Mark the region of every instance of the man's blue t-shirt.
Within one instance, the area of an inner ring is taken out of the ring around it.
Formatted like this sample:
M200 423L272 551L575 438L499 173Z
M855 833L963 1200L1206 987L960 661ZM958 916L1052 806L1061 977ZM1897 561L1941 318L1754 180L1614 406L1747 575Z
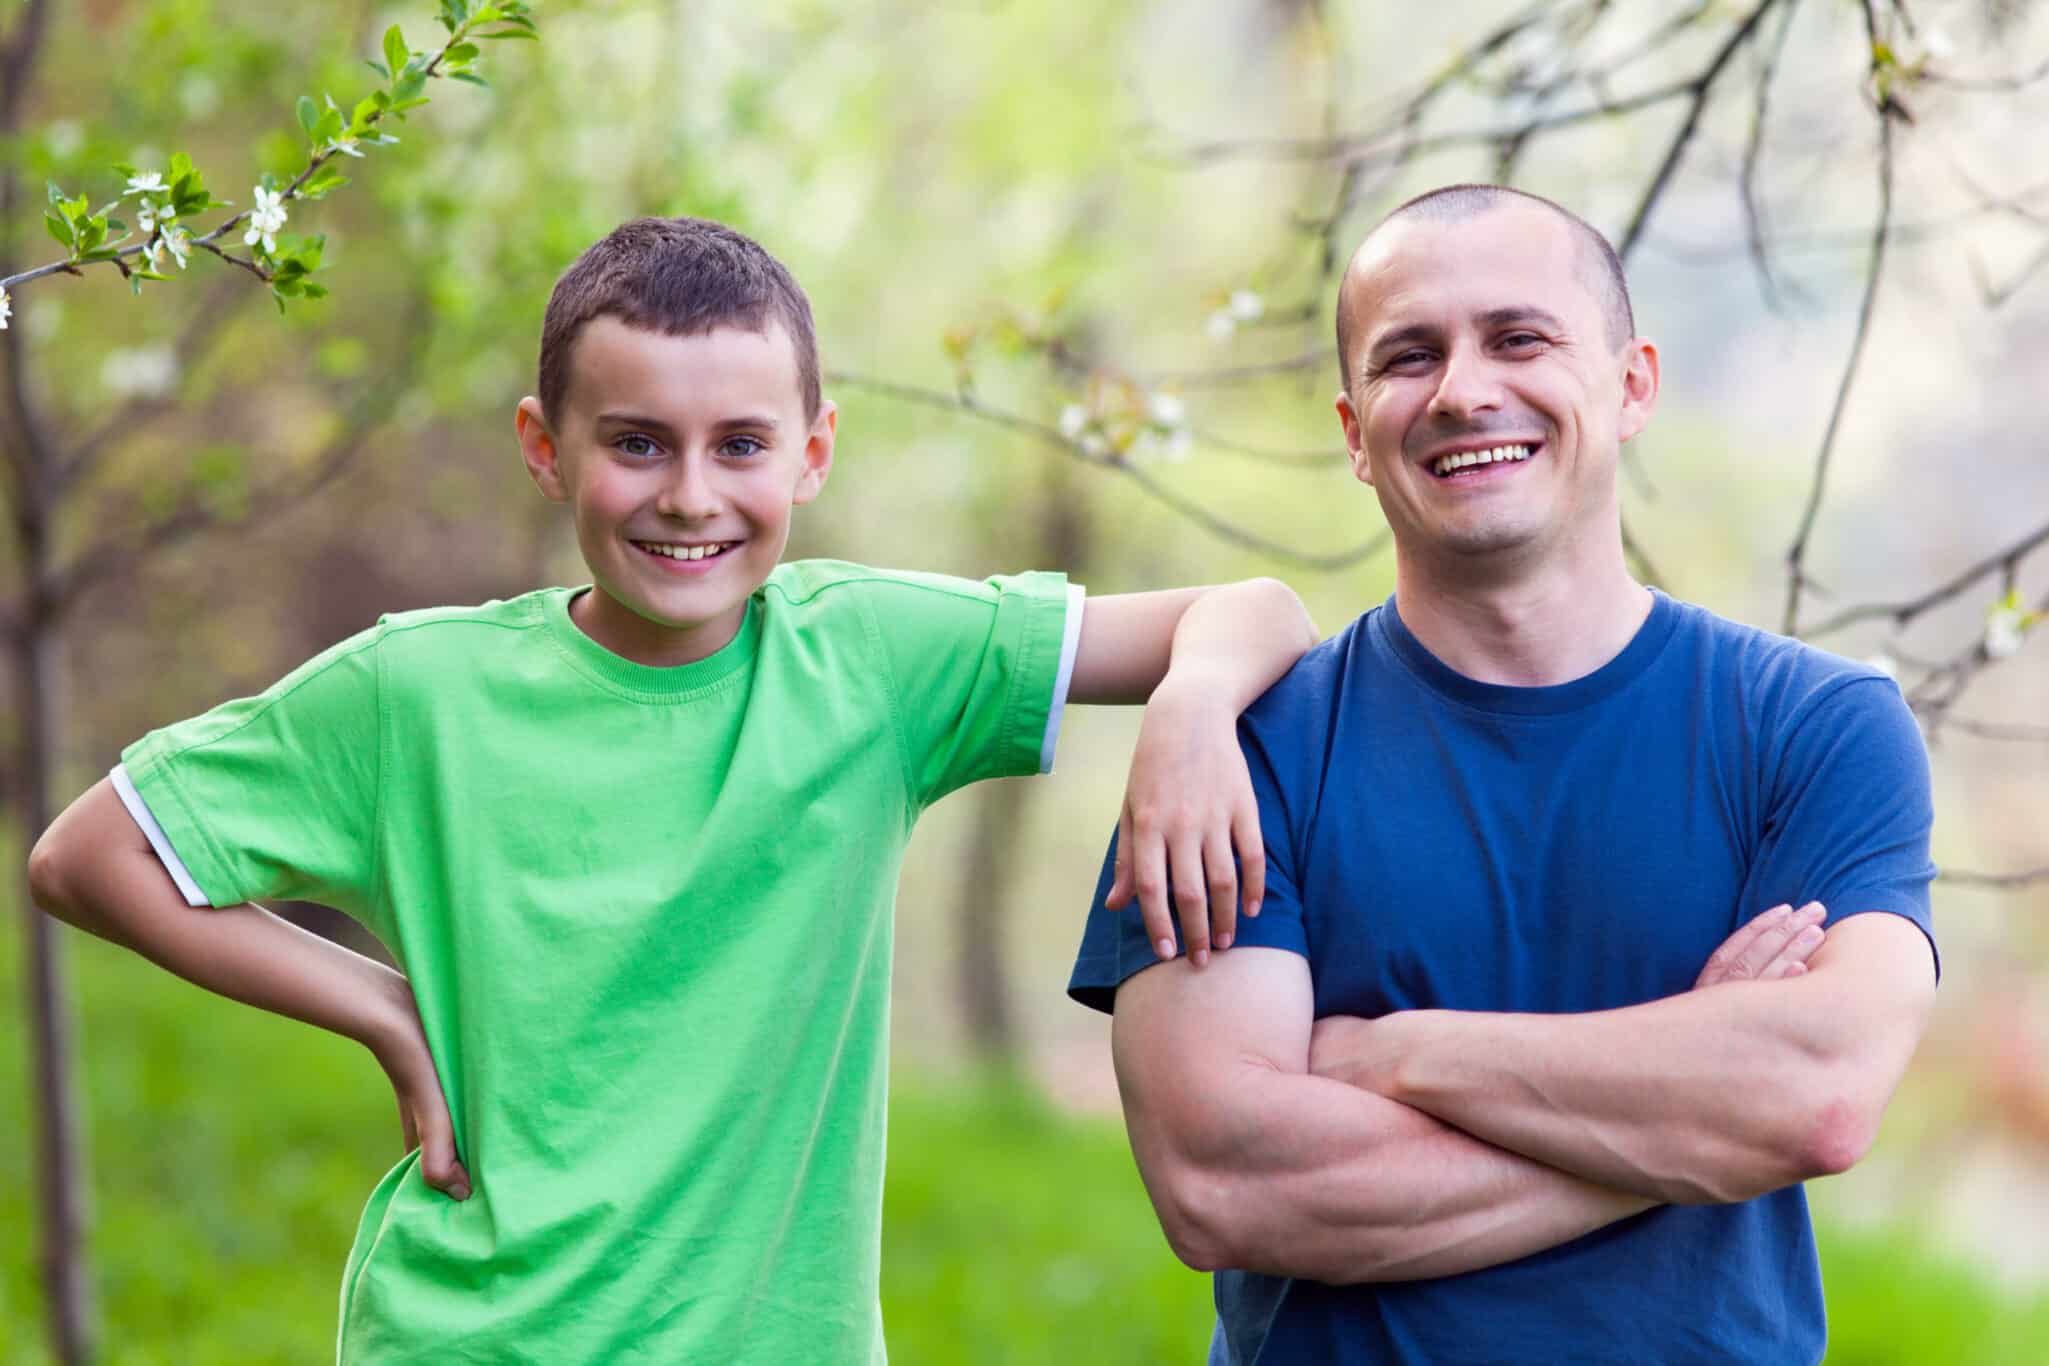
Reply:
M1931 795L1924 744L1895 684L1874 670L1659 595L1631 644L1594 674L1559 686L1518 689L1464 678L1430 654L1402 623L1391 599L1315 649L1244 716L1240 731L1259 805L1269 863L1263 914L1238 921L1237 943L1301 952L1311 964L1316 1015L1374 1016L1414 1008L1565 1013L1622 1007L1688 991L1710 953L1743 921L1777 904L1822 900L1830 920L1874 910L1904 915L1929 933ZM1219 1322L1213 1363L1297 1363L1744 1362L1782 1366L1821 1359L1825 1338L1822 1290L1804 1194L1797 1185L1741 1204L1660 1207L1528 1258L1466 1274L1415 1282L1339 1286L1232 1271L1215 1277ZM1136 912L1107 913L1108 859L1068 990L1079 1002L1108 1011L1119 983L1156 961Z

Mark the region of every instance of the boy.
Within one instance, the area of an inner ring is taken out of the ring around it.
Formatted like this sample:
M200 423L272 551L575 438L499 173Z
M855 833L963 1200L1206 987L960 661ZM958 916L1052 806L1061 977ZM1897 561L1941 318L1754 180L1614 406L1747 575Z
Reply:
M30 858L38 904L216 991L361 1040L388 1070L417 1149L372 1192L342 1284L340 1361L882 1361L877 1292L892 896L902 850L919 810L966 781L1048 767L1063 701L1151 701L1125 813L1136 850L1122 889L1142 891L1151 942L1173 941L1160 883L1170 851L1189 950L1230 943L1235 844L1255 911L1260 847L1234 717L1314 641L1299 601L1273 582L1081 602L1054 574L977 583L820 562L779 564L792 508L817 496L831 468L837 413L822 399L808 302L784 268L752 241L715 223L649 219L626 224L585 253L555 287L543 325L538 390L515 415L524 463L543 494L570 507L593 587L390 617L302 666L265 693L147 736L50 828ZM246 902L259 896L316 898L350 912L388 945L404 976L294 929Z

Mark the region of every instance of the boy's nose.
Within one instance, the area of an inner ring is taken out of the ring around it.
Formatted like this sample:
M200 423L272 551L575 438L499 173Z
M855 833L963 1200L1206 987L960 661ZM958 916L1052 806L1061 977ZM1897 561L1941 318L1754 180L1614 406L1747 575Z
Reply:
M656 509L664 515L687 521L702 521L718 512L718 500L701 459L688 455L676 463L673 477L665 481L657 498Z

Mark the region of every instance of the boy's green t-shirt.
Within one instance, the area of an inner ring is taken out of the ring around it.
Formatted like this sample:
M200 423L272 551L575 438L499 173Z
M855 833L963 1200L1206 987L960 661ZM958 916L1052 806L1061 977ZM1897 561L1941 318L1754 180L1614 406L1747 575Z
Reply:
M410 1154L371 1193L343 1280L338 1358L345 1362L878 1362L885 1359L877 1295L894 884L915 816L944 793L975 779L1040 772L1049 754L1071 607L1061 576L1035 574L981 583L817 561L781 565L754 598L739 636L713 657L675 669L646 668L604 651L571 623L566 588L472 608L398 614L313 659L267 691L142 738L122 756L127 778L206 900L218 907L266 897L317 899L351 913L387 945L411 980L474 1192L460 1204L426 1186Z

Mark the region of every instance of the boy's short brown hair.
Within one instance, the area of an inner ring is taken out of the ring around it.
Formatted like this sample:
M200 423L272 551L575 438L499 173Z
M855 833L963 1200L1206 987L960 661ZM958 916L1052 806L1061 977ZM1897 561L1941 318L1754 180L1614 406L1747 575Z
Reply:
M671 335L696 335L726 325L764 333L779 322L792 342L807 422L816 418L821 406L820 374L814 327L808 298L785 267L754 240L724 224L692 217L646 217L625 222L585 251L557 281L545 311L538 365L538 396L550 425L558 421L568 392L572 348L579 332L594 318L611 315L632 326Z

